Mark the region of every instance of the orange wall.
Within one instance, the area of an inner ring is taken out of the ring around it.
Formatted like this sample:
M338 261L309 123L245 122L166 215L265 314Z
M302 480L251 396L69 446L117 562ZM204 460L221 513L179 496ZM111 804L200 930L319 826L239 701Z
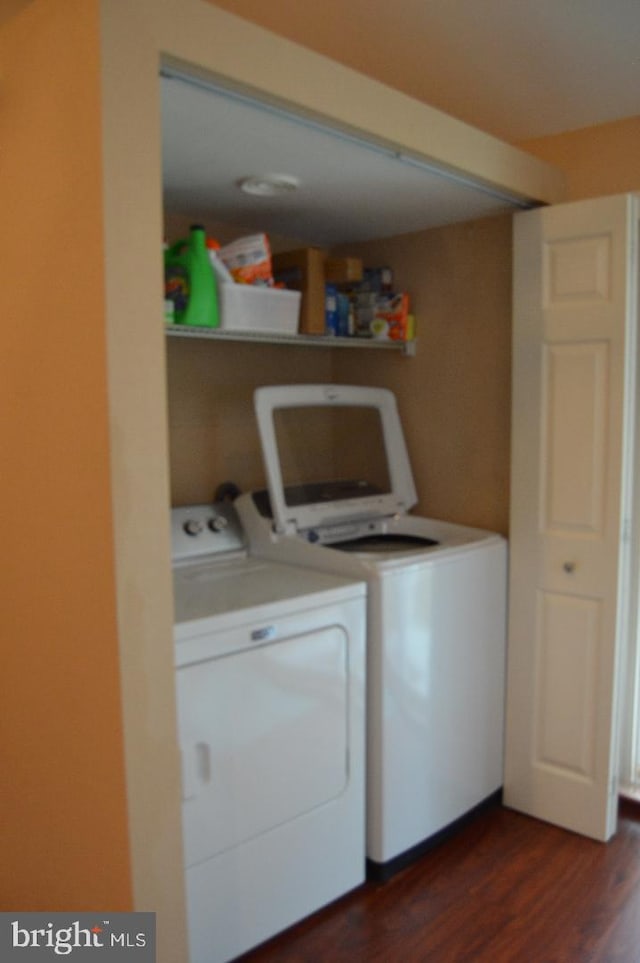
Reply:
M3 333L0 420L3 442L2 497L3 505L2 546L7 560L3 569L2 754L3 759L1 909L32 910L128 909L131 905L114 595L106 392L100 149L100 105L97 0L35 0L3 23L0 33L2 88L0 175L4 187L0 255L3 273Z
M563 170L567 176L568 200L572 200L640 190L640 115L611 123L586 128L524 142L517 146Z

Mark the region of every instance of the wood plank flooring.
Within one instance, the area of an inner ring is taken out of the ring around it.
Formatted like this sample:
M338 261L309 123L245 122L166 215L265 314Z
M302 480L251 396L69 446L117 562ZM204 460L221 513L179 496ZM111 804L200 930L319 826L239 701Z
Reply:
M640 963L640 806L621 801L618 833L608 845L588 840L497 806L479 815L458 834L382 885L370 882L242 958L247 963L515 963Z

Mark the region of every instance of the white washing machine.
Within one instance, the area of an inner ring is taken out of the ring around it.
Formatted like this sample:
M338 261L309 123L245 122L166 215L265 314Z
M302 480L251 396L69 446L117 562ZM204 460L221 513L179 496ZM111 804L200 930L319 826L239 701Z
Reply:
M244 494L235 502L254 552L264 556L368 581L368 637L367 850L370 875L383 879L422 851L460 819L501 792L503 765L503 720L506 632L507 545L501 535L407 514L417 499L394 396L387 390L333 385L301 385L257 389L255 401L269 491Z
M175 656L179 736L183 767L183 820L190 963L224 963L362 883L365 875L364 804L365 662L365 583L342 577L247 556L237 515L229 503L173 509L172 514L173 568L175 607Z

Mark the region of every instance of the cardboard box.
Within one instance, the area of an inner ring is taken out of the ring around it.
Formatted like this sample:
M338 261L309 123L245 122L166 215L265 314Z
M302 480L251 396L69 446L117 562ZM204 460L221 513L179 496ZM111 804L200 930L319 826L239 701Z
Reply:
M301 334L325 335L325 265L326 255L323 250L316 248L306 248L272 255L272 265L275 282L284 282L287 288L302 292L299 330Z
M327 282L338 284L349 283L351 282L356 283L362 281L363 277L363 263L362 259L354 257L348 257L338 258L328 257L325 263L325 278Z

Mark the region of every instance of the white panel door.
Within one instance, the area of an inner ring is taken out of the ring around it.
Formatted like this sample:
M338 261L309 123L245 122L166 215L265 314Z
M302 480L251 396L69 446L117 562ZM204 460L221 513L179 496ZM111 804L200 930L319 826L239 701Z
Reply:
M509 646L504 800L508 806L597 839L607 839L615 831L617 793L616 750L617 742L616 705L621 647L623 643L627 586L629 510L635 355L637 199L626 195L536 210L514 217L514 324Z

